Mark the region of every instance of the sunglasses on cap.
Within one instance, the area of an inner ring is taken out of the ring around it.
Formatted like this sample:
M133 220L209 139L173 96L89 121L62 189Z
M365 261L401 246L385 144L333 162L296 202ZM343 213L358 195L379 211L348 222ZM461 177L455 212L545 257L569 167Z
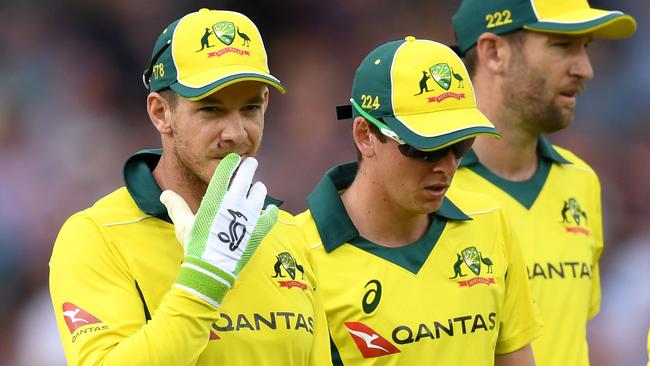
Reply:
M377 127L383 135L392 139L398 143L398 149L402 155L413 158L433 163L437 162L452 152L457 160L461 159L472 147L475 137L467 138L447 146L433 150L426 151L417 149L409 145L403 140L383 122L367 113L352 99L350 101L356 110L367 120Z

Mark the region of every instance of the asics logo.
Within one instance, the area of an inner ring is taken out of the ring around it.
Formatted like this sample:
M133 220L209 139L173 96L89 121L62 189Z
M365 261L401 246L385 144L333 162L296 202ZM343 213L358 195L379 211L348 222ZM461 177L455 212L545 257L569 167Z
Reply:
M229 249L233 251L237 250L243 239L246 233L246 225L238 221L238 220L242 218L246 221L248 220L241 212L232 210L233 209L227 209L228 213L233 217L229 225L229 233L219 232L217 236L224 243L229 244Z

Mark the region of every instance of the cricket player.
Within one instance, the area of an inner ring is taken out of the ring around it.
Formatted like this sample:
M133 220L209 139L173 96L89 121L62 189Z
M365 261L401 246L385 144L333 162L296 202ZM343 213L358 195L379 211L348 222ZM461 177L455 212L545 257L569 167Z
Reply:
M410 37L383 44L367 55L358 68L352 86L351 106L339 106L339 119L353 118L352 133L359 155L358 162L339 165L327 172L308 198L308 210L297 216L312 250L312 260L318 264L319 288L323 297L332 344L332 360L335 365L533 365L529 344L540 332L538 317L528 285L520 245L498 204L486 195L458 191L452 198L446 195L459 161L478 135L497 136L494 126L476 108L473 88L462 61L451 49L439 43Z
M253 157L260 146L265 113L269 97L269 85L284 93L284 86L269 73L266 54L258 28L244 15L228 11L202 9L172 22L160 35L154 47L150 66L143 76L148 89L147 110L152 123L161 135L163 150L144 150L128 158L124 168L124 186L68 219L57 237L50 263L50 289L64 351L69 365L329 365L329 343L322 306L319 302L315 274L306 257L306 250L293 244L305 242L293 217L269 204L265 186L259 182L251 185L257 163Z
M594 73L586 49L593 38L624 38L634 34L636 23L633 18L618 11L609 11L591 8L586 0L504 0L498 1L464 0L452 19L458 44L475 86L479 109L493 122L504 138L500 140L478 137L472 149L463 159L452 188L476 191L490 195L502 205L522 243L532 290L544 322L543 335L532 343L536 364L542 366L589 365L586 323L598 313L600 304L599 261L603 248L601 189L598 177L588 164L566 149L551 145L544 135L567 127L573 119L577 96Z

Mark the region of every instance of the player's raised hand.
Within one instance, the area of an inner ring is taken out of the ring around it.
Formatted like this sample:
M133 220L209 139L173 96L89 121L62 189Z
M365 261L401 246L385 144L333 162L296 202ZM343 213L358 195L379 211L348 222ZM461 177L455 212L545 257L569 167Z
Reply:
M215 306L219 306L224 296L261 241L277 221L278 208L270 204L263 213L262 209L267 191L263 183L257 182L250 186L258 164L256 159L250 157L243 160L236 154L229 154L220 162L209 184L196 216L192 214L184 200L174 192L166 191L161 196L161 202L167 206L170 217L177 227L176 236L183 245L185 252L185 258L175 285L196 295Z

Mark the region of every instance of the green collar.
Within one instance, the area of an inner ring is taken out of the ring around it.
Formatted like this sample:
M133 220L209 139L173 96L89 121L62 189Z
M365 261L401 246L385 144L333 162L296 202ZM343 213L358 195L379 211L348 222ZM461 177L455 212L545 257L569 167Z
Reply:
M162 154L162 149L145 149L137 152L127 159L123 171L125 186L138 207L143 212L167 222L172 223L167 213L166 207L160 202L159 198L162 192L152 174L159 161ZM267 195L265 202L265 207L269 204L273 204L279 207L283 202Z
M554 149L552 145L544 136L540 136L538 140L537 149L538 153L541 158L546 159L552 162L560 164L573 164L567 160L563 157ZM466 167L477 164L481 164L477 156L473 150L471 150L461 159L460 167Z
M353 162L336 166L326 173L318 184L308 197L307 202L325 248L329 253L345 243L352 242L359 238L363 241L348 215L339 195L339 191L346 189L351 185L356 175L358 167L357 162ZM464 220L472 220L452 203L446 196L440 208L432 215L433 221ZM424 238L431 239L432 232L440 226L432 224Z
M503 178L495 174L482 164L473 150L470 150L467 155L462 158L460 166L466 167L501 189L528 209L530 209L543 188L549 173L553 164L572 164L571 162L562 157L544 137L540 136L537 149L539 160L538 168L534 175L528 180L520 182L511 181Z

